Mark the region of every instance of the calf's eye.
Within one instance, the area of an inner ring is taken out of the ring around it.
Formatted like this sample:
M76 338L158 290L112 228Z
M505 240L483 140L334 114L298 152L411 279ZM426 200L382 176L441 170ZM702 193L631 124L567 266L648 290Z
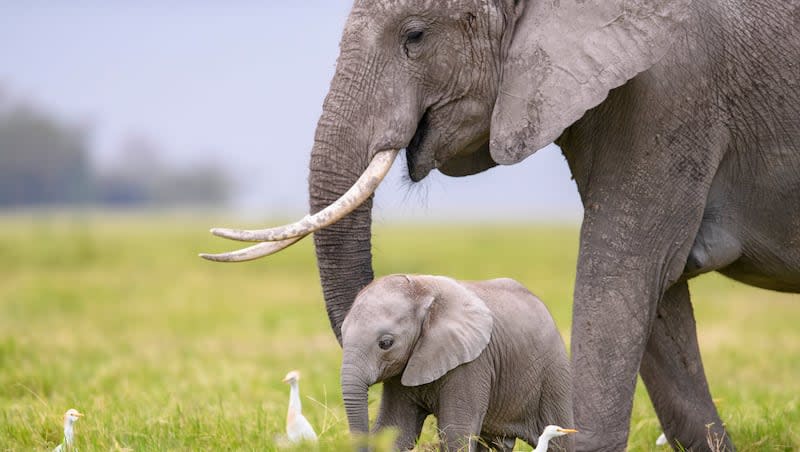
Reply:
M390 348L393 344L394 342L393 338L389 337L383 337L379 340L378 344L381 349L386 350Z

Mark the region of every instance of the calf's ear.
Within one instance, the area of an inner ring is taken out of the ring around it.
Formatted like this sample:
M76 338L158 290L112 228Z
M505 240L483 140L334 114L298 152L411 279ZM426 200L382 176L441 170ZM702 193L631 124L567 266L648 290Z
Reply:
M429 276L416 276L414 280L424 288L419 310L419 319L422 324L420 333L401 378L401 383L406 386L416 386L432 382L458 366L476 359L486 347L490 341L493 325L493 316L486 304L474 293L450 278Z

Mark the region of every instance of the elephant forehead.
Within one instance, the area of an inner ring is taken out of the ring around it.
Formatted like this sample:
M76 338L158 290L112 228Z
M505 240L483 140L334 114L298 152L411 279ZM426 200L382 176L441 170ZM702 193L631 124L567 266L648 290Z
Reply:
M411 305L407 297L391 292L386 293L378 293L368 294L360 299L358 305L358 310L353 310L363 315L372 315L387 319L403 318L412 312Z
M463 0L357 0L354 5L353 11L366 10L373 12L386 12L402 10L431 11L440 11L444 12L456 10L461 10L468 6L473 7L483 5L488 5L487 0L473 0L466 2Z
M359 344L365 341L370 342L386 334L399 335L412 330L407 316L403 316L392 313L387 314L385 311L371 311L357 312L347 319L347 326L343 330L343 338L345 343Z
M394 274L381 277L364 287L357 297L356 302L360 302L364 300L368 302L374 298L380 298L389 295L408 294L411 284L408 276L400 274Z
M412 318L413 311L413 307L408 297L394 292L379 291L375 291L370 293L362 294L354 305L349 316L353 322L369 324L376 327L385 325L387 327L399 324Z
M351 31L381 28L387 24L394 22L398 19L413 16L417 16L421 18L438 18L447 17L458 18L468 11L474 14L485 13L493 10L487 0L469 1L457 0L357 0L354 5L346 29Z

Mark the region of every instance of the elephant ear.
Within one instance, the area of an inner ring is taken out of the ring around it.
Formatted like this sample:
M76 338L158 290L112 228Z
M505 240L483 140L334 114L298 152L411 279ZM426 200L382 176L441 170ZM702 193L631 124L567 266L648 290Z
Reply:
M427 276L416 276L416 283L423 287L423 294L418 313L422 324L421 331L401 378L401 383L406 386L415 386L430 383L454 368L477 358L489 343L493 325L493 316L486 304L474 293L450 278Z
M503 67L502 79L492 116L490 149L493 160L501 164L515 164L558 138L565 129L582 117L586 111L600 104L612 89L619 86L656 63L669 49L682 22L688 17L691 0L574 0L544 1L516 0L517 15Z

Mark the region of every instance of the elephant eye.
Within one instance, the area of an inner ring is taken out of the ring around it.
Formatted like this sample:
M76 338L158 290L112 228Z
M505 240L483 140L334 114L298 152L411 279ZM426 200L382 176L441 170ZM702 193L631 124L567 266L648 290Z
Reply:
M412 30L414 31L409 31L406 35L406 43L409 44L414 44L420 42L424 34L422 30Z
M381 349L386 350L390 348L393 345L394 341L392 337L388 336L384 336L379 340L378 344Z

